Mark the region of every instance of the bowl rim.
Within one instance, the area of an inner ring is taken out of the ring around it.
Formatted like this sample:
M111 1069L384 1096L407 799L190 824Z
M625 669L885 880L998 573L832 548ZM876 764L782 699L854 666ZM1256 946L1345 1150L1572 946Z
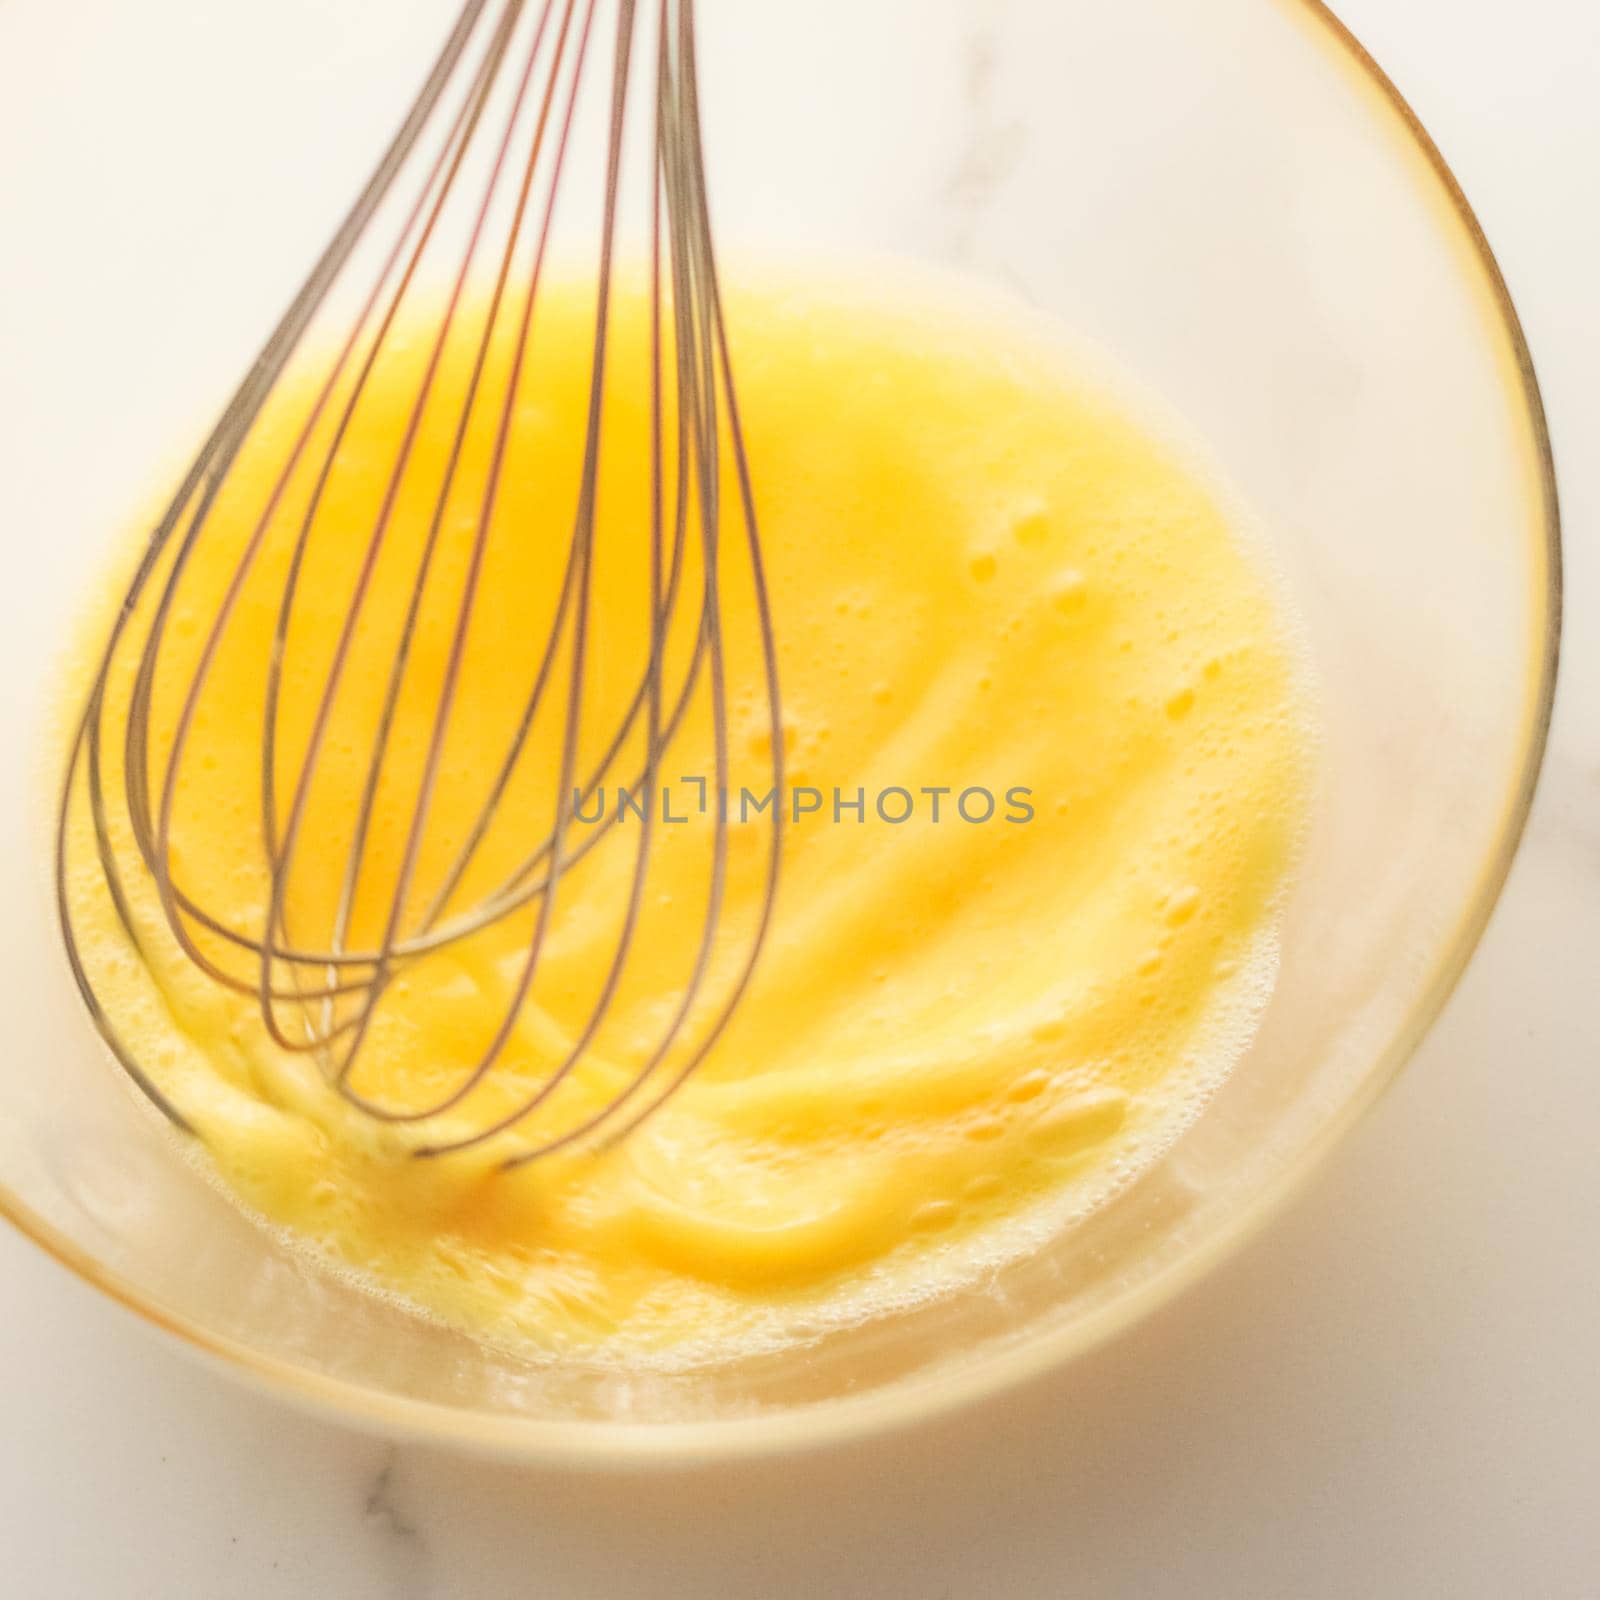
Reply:
M1536 558L1546 569L1528 678L1520 761L1495 837L1456 929L1404 1019L1351 1095L1292 1163L1268 1181L1200 1246L1164 1267L1113 1304L1072 1326L1022 1342L956 1376L938 1371L893 1382L877 1391L771 1414L674 1422L562 1421L498 1414L396 1395L372 1385L315 1374L174 1313L97 1260L0 1183L0 1214L73 1274L213 1366L313 1414L394 1437L533 1464L605 1469L668 1462L699 1464L813 1448L925 1421L1018 1386L1100 1345L1192 1286L1277 1216L1405 1066L1454 990L1491 916L1524 833L1547 746L1559 659L1563 596L1561 524L1553 454L1545 410L1523 326L1494 252L1452 169L1412 107L1365 46L1325 0L1272 0L1316 35L1321 46L1378 92L1380 116L1418 156L1460 230L1514 364L1511 401L1519 405L1533 448Z

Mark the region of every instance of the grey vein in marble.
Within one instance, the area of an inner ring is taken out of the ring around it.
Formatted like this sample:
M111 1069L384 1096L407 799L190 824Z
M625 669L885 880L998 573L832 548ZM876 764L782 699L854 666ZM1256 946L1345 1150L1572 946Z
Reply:
M984 213L998 190L1015 169L1027 139L1026 126L1018 119L1003 119L997 111L996 83L1002 15L996 15L996 8L985 7L986 16L967 39L964 52L963 99L966 120L958 158L943 191L951 219L950 255L963 262L973 256Z
M400 1453L395 1445L384 1451L379 1468L368 1486L363 1505L364 1522L378 1537L380 1550L393 1574L393 1594L406 1600L426 1600L432 1592L430 1551L423 1532L401 1503L397 1495L395 1477Z

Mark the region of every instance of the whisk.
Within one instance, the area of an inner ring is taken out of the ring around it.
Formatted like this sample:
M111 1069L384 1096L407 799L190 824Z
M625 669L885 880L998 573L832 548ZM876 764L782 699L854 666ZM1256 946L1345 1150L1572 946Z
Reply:
M70 963L96 1025L129 1077L178 1126L193 1126L118 1030L92 980L72 895L73 809L88 806L99 873L123 929L148 962L154 935L133 909L136 883L160 905L160 927L205 982L251 998L267 1035L282 1050L313 1056L328 1084L372 1119L422 1128L413 1155L441 1156L528 1126L592 1051L638 941L664 758L696 704L707 703L716 792L729 785L730 693L724 568L735 558L746 567L760 650L745 695L758 703L772 793L783 794L784 758L773 620L708 207L697 73L694 0L661 0L643 30L630 0L467 0L391 143L198 453L154 528L104 644L71 749L59 814L56 890ZM475 816L432 881L419 878L482 576L498 542L534 536L499 511L506 483L526 476L513 419L539 354L532 336L559 197L568 193L581 87L611 42L599 218L581 465L551 627L532 649L537 667ZM642 666L596 760L582 762L594 652L593 591L629 88L643 75L650 109L647 197L649 516L622 533L628 561L649 566ZM264 677L259 830L264 899L250 921L185 878L175 857L175 814L208 800L206 767L186 758L209 680L238 637L241 596L260 578L263 545L294 499L291 482L311 485L280 584ZM731 964L723 947L730 830L725 807L713 809L704 867L704 919L686 978L653 1042L601 1101L515 1145L506 1165L624 1136L664 1103L706 1059L746 994L773 918L785 824L781 801L766 813L759 903ZM356 644L427 407L454 404L446 455L366 750L357 806L336 830L338 897L328 925L307 929L290 917L290 887L311 820L342 682L361 668ZM298 752L283 731L285 684L295 671L310 546L331 526L330 485L397 333L443 239L446 205L464 206L469 226L419 342L425 354L372 525L336 529L353 554L353 583ZM616 828L622 813L579 835L574 818L589 797L622 780L641 797L637 842L616 903L617 931L593 1005L547 1067L490 1117L460 1125L533 1000L577 864ZM382 999L418 963L521 916L528 925L499 1022L445 1090L422 1104L391 1104L358 1088L358 1063L382 1044L373 1023ZM354 911L385 786L421 612L437 603L439 535L476 428L492 440L420 766L377 938L358 932ZM218 509L246 452L259 447L314 321L332 315L342 328L248 536L223 553L227 578L193 646L176 642L177 596L202 557L217 561ZM559 759L540 777L549 817L517 803L540 716L559 719ZM447 343L470 333L470 375L459 401L440 400L439 371ZM516 860L482 886L485 839L518 830ZM486 302L468 295L477 270L493 272ZM171 725L164 750L155 730L158 704Z

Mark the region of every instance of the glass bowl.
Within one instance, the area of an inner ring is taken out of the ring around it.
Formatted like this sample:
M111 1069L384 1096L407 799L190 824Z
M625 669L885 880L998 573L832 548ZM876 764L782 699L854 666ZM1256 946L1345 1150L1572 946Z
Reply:
M415 1319L313 1268L246 1220L190 1166L98 1048L69 980L50 908L48 812L57 776L44 726L53 672L86 583L119 530L222 402L350 196L446 30L453 0L398 7L361 0L286 0L275 8L15 0L0 10L0 148L10 243L0 263L0 425L9 444L0 508L16 561L4 592L3 1001L11 1042L0 1062L0 1210L74 1271L181 1340L282 1395L385 1429L524 1457L590 1463L788 1447L881 1427L980 1395L1085 1350L1178 1290L1264 1222L1404 1063L1462 971L1503 881L1529 806L1550 709L1558 633L1559 545L1550 451L1527 349L1493 256L1447 167L1393 87L1329 11L1309 0L1127 0L1115 7L1041 0L813 0L799 26L793 8L704 0L700 26L714 208L721 229L764 245L899 256L969 274L1059 316L1182 418L1261 521L1305 624L1324 719L1320 790L1303 870L1285 921L1282 972L1255 1043L1198 1123L1122 1197L980 1289L783 1354L684 1375L626 1376L527 1364Z

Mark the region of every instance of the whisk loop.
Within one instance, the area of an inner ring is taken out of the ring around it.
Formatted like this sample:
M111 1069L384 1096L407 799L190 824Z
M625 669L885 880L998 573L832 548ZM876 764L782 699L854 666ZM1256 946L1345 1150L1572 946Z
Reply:
M74 808L86 803L105 889L125 931L148 961L154 934L134 911L134 884L153 890L161 929L208 982L254 1000L267 1035L282 1050L313 1055L338 1094L376 1120L423 1127L415 1155L440 1156L527 1126L591 1055L639 941L664 760L698 703L709 709L711 767L718 793L731 782L725 571L738 561L752 598L759 648L753 686L771 755L763 778L782 794L784 758L773 622L708 211L691 0L659 0L652 64L642 68L636 0L467 0L393 140L186 473L154 530L106 639L73 743L58 819L57 894L70 962L96 1025L131 1078L181 1128L192 1124L142 1065L96 995L70 890ZM432 877L424 870L453 718L460 714L469 637L496 542L532 536L500 512L506 484L536 470L520 458L516 416L538 358L533 335L586 80L609 73L589 366L575 502L549 630L532 645L533 674L473 818ZM595 759L588 689L596 651L593 596L629 93L642 74L649 82L648 286L649 512L629 559L649 564L642 666ZM713 806L704 872L705 917L685 980L656 1036L602 1100L520 1142L504 1160L513 1166L584 1141L622 1138L661 1105L707 1057L746 993L772 920L782 850L783 806L769 807L760 905L731 965L724 950L729 820ZM179 817L218 780L190 756L206 694L264 580L269 542L291 527L262 678L259 825L263 902L249 919L179 870ZM358 1087L358 1064L376 1049L380 1003L418 964L522 915L529 923L497 1026L447 1088L423 1104L392 1104ZM460 1125L530 1009L578 867L619 825L615 815L577 832L574 813L611 783L643 799L605 975L581 1025L513 1103ZM426 334L411 396L371 525L337 527L353 576L304 729L290 737L285 698L309 659L300 632L320 539L338 519L336 479L387 361L415 332L415 302L450 205L466 206L465 236ZM455 408L367 746L354 810L336 830L338 890L325 925L309 928L290 906L309 831L329 842L315 796L340 724L340 692L369 666L361 655L380 573L393 558L397 506L445 404ZM375 936L356 911L374 895L373 834L381 807L391 804L401 704L416 695L416 640L439 603L444 527L465 485L477 491L462 571L395 868L379 882ZM327 316L343 327L283 451L268 494L241 541L216 513L246 453L283 431L274 411L294 359ZM560 719L550 818L536 822L516 794L542 714ZM186 578L227 539L224 582L192 648L175 644ZM520 829L517 856L482 885L489 839L510 827ZM445 393L446 346L474 340L460 398ZM482 270L493 274L486 297L472 292Z

